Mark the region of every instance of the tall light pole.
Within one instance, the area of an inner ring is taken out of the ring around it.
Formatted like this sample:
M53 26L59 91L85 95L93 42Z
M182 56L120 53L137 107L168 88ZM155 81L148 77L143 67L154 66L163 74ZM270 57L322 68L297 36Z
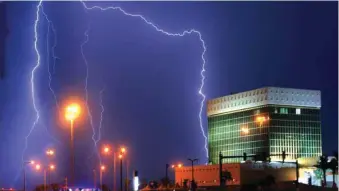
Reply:
M124 156L126 152L126 148L122 147L120 149L119 160L120 158L120 191L123 191L123 163L122 158L123 160L123 154Z
M26 191L26 172L25 168L27 164L34 164L34 161L24 161L23 164L23 185L24 183L23 188L24 186L23 191Z
M105 166L103 165L101 165L100 170L100 185L101 191L103 190L102 177L102 175L105 169Z
M79 105L75 103L73 103L66 107L65 117L70 123L70 140L71 154L70 171L71 169L70 178L70 183L71 185L74 184L75 167L75 163L74 144L74 124L74 120L79 117L80 113L80 109L81 110Z
M113 190L116 191L116 158L117 156L115 155L119 154L118 157L120 161L120 191L123 191L123 170L122 161L123 157L126 153L127 151L125 147L121 147L117 152L113 152L113 186ZM110 146L104 146L103 149L103 153L107 155L112 152L111 152L112 150ZM128 166L127 168L126 179L128 175ZM128 190L127 186L126 188L126 191Z
M183 164L182 166L182 163L177 164L179 165L173 165L175 164L171 165L172 170L173 168L175 172L176 167L177 168L182 168ZM180 185L183 186L183 182L181 178L181 182ZM175 185L177 183L176 181Z
M122 161L123 155L121 154L119 154L120 164L120 191L123 191L123 181L122 183L123 179L122 174L123 174L122 169Z
M46 154L48 158L48 162L50 163L51 162L51 158L55 155L55 151L52 149L48 149L46 152ZM47 178L48 176L47 181L50 186L51 184L51 174L49 170L47 173Z
M112 190L116 191L115 186L116 188L116 179L115 172L115 168L116 164L115 166L116 159L115 156L116 158L115 154L117 153L113 152L113 186ZM106 145L103 147L103 153L106 155L110 155L108 154L112 153L112 150L110 146Z
M44 175L43 173L44 181L44 191L47 191L46 177L47 171L51 171L55 169L55 165L41 166L40 164L36 164L35 169L38 171L42 169L43 167L43 171Z

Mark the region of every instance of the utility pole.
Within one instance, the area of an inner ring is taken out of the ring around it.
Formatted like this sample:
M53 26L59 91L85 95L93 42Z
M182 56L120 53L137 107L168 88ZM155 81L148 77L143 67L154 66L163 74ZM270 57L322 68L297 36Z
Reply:
M93 170L93 174L94 182L93 181L94 185L93 183L95 189L96 187L96 172L94 168Z
M189 159L191 158L187 159L191 162L192 172L192 181L194 181L194 162L198 161L198 159Z
M44 168L44 191L47 191L46 186L46 179L47 169Z
M195 191L196 190L196 186L194 178L194 162L198 161L198 159L190 159L190 158L187 160L191 161L191 165L192 169L191 168L192 172L192 177L191 186L191 190Z
M168 183L169 181L168 176L168 172L169 164L166 164L166 166L165 171L166 169L165 173L166 183L166 189L168 187Z
M64 180L65 180L65 187L67 191L68 188L68 180L66 176Z

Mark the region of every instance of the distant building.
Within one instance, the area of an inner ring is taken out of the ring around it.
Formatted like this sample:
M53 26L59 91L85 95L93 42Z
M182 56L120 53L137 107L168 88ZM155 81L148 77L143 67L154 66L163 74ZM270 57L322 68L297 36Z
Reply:
M248 154L258 154L264 152L268 154L281 154L284 150L288 155L285 161L294 160L297 158L310 157L319 157L322 153L321 128L320 114L321 102L321 95L320 91L272 87L267 87L230 95L214 99L208 101L207 109L208 121L208 137L209 159L212 164L218 164L218 156L220 151L225 156L243 155L244 151ZM224 159L223 162L230 163L241 162L243 158L235 158L231 159ZM282 157L271 157L271 161L279 161Z
M230 163L228 164L222 164L223 171L229 171L231 175L232 180L227 181L226 185L256 184L263 180L269 175L274 176L277 182L295 181L296 175L295 165L286 164L285 163L283 169L281 164L279 163L263 164L265 163ZM220 185L219 172L219 165L198 165L194 167L194 179L197 183L198 187L212 187ZM180 167L175 168L175 183L183 187L184 181L188 182L187 185L189 185L189 183L192 179L192 169L190 166Z

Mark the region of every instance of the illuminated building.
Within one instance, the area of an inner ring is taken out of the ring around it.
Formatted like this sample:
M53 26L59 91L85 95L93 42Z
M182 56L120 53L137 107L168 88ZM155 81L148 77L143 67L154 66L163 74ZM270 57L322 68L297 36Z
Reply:
M272 87L267 87L258 89L230 95L214 99L208 101L207 111L208 119L208 133L209 159L212 164L217 164L219 152L226 156L241 156L245 152L248 154L258 154L265 152L268 154L281 154L283 150L287 154L286 161L298 158L313 157L317 157L322 154L321 135L320 109L321 105L321 95L319 91ZM232 159L225 159L222 161L226 163L235 162L240 162L244 158L234 158ZM271 157L272 161L281 160L281 157Z

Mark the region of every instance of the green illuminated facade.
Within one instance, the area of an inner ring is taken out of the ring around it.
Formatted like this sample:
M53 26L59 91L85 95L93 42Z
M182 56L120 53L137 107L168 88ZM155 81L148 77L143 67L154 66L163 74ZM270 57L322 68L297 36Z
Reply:
M236 94L208 101L208 133L209 159L214 164L218 163L218 156L220 151L226 156L243 155L244 151L248 154L256 154L264 152L268 154L281 154L284 150L288 155L286 160L292 160L298 158L319 156L322 152L321 139L320 106L320 91L277 88L269 87ZM242 158L236 158L232 159L224 159L224 162L239 162L243 160ZM274 160L281 160L280 157L270 157Z

